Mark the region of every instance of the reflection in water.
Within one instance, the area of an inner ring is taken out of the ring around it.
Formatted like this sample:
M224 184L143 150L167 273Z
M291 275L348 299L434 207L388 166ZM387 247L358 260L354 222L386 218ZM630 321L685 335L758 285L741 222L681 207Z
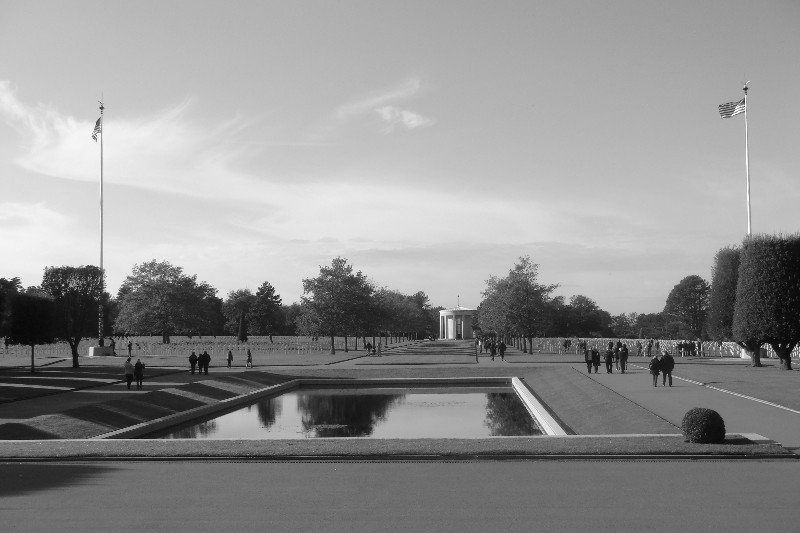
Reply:
M182 439L197 439L206 438L214 435L217 430L217 425L216 421L212 419L200 423L196 425L183 427L173 430L169 436L169 438Z
M261 399L249 405L219 415L213 419L181 427L170 428L152 436L152 438L240 439L286 439L332 437L389 438L482 438L494 436L538 435L542 433L517 395L506 388L478 387L410 388L331 389L310 389L290 391L278 397Z
M404 395L367 394L355 396L351 395L335 395L301 394L298 398L298 408L302 413L302 426L305 433L312 433L312 437L357 437L368 436L372 434L377 423L385 420L388 409Z
M270 428L275 422L282 412L282 405L279 398L270 398L259 401L256 405L258 414L258 418L264 428Z
M541 434L534 421L521 401L515 394L499 393L487 393L486 419L485 424L489 428L491 436L517 436Z

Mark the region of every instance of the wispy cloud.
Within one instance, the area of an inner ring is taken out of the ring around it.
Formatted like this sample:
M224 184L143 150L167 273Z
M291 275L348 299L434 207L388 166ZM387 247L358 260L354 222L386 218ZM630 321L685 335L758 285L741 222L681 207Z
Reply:
M398 86L382 92L370 93L340 106L335 110L334 114L335 118L342 120L354 116L366 114L372 112L376 109L391 103L407 99L418 93L421 87L421 83L419 79L414 77L405 81Z
M378 115L386 124L385 133L389 133L393 131L396 126L401 126L409 130L431 126L435 124L435 120L423 116L417 113L392 106L385 106L374 110Z
M422 85L420 79L415 76L404 81L397 86L380 92L373 92L361 95L337 107L329 120L321 125L315 133L314 139L324 138L340 128L344 124L350 121L378 118L383 125L382 132L386 134L390 133L398 127L410 130L432 126L436 121L408 108L400 103L420 95Z

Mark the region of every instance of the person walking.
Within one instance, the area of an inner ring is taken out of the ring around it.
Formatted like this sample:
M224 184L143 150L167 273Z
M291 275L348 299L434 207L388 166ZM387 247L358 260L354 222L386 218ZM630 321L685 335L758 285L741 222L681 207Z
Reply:
M672 387L672 376L671 374L675 364L674 359L669 353L666 349L665 349L661 358L660 365L660 370L662 374L662 386L666 386L667 381L669 382L669 386Z
M231 368L232 363L233 359L232 351L230 350L229 349L227 356L227 367L230 368Z
M607 349L605 353L605 361L606 370L609 374L613 373L613 368L614 350L613 343L609 343L609 347Z
M600 364L600 356L599 352L596 348L592 348L591 351L591 355L592 365L594 369L594 373L598 373L598 371Z
M497 346L493 339L490 348L491 360L494 362L497 351Z
M208 375L208 370L210 362L210 356L206 350L199 356L199 373L202 374Z
M134 378L136 382L136 386L137 390L141 390L143 383L143 377L145 366L141 361L141 360L137 358L137 362L134 366Z
M627 367L627 363L629 355L629 350L626 344L624 342L620 350L619 361L621 373L625 373Z
M252 358L252 354L250 349L248 347L247 351L246 368L253 368Z
M657 382L659 373L661 369L661 361L657 352L652 358L649 363L648 367L650 372L652 376L653 384L654 387L657 387Z
M124 374L128 389L130 390L134 375L134 368L131 362L131 358L129 356L123 366Z
M507 347L502 339L499 345L499 352L501 360L504 361L504 355Z
M191 374L195 374L195 368L198 362L198 357L193 350L191 354L189 357L190 368Z
M132 342L129 340L127 344L128 355L130 359L131 356L132 358Z
M591 374L592 368L592 351L591 351L587 348L585 349L584 350L584 355L585 361L587 368L587 373Z

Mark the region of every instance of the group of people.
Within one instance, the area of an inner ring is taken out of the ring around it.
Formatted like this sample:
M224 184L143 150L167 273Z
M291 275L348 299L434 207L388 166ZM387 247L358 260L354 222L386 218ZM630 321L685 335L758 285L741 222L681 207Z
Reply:
M662 374L662 386L672 386L672 373L675 364L674 359L665 348L661 354L656 353L649 361L648 368L653 380L653 386L657 387L658 376ZM607 374L613 373L614 368L624 374L626 372L629 353L627 345L619 341L615 343L610 341L604 354L604 361ZM600 353L598 349L584 345L584 355L588 373L597 373L600 366ZM642 347L637 346L637 353L641 355ZM649 344L647 348L649 353L653 345Z
M130 390L133 381L136 380L136 390L142 390L145 365L139 358L134 365L131 362L131 357L128 357L123 365L123 369L128 389Z
M479 338L481 337L475 339L476 351L479 350L481 354L485 351L491 356L491 360L494 361L499 352L500 360L504 361L504 357L507 347L502 338L498 343L494 337Z
M604 353L604 360L606 372L610 374L613 373L614 368L624 374L627 369L627 363L629 355L629 350L626 343L610 341ZM595 348L584 347L584 352L585 360L587 367L587 372L591 373L593 368L597 374L600 364L600 352Z
M202 374L208 375L208 371L211 358L210 354L206 351L202 352L199 356L193 351L189 357L190 369L192 374L196 373L195 372L195 368L198 367L199 373Z
M659 374L662 374L662 386L666 386L668 380L670 388L672 385L672 371L674 368L674 359L665 348L660 357L657 352L651 359L648 365L649 370L652 376L653 382L653 386L657 388L657 383Z

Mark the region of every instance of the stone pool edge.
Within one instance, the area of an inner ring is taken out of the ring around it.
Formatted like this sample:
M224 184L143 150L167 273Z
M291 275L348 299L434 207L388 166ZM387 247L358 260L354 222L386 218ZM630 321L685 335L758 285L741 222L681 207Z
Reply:
M227 460L235 461L405 461L536 460L584 459L589 460L691 460L696 459L719 460L739 459L772 460L796 460L800 458L777 443L759 435L747 434L728 435L726 444L700 444L686 443L681 435L584 435L480 438L472 439L382 439L326 438L264 441L260 440L134 439L115 439L107 440L89 439L0 441L0 461L147 461L170 460L203 461Z

